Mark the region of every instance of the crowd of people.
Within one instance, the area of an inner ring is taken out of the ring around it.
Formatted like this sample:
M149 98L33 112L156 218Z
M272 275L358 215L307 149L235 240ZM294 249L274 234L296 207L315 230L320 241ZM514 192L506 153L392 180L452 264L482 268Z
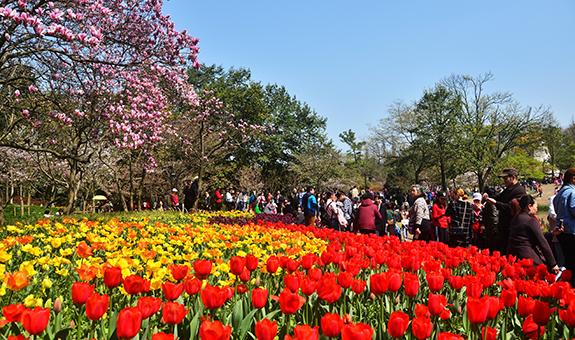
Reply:
M345 191L337 189L316 193L314 187L299 190L295 188L289 194L237 191L232 188L225 190L217 188L212 196L206 190L200 200L196 176L192 181L185 181L183 190L184 196L183 202L179 201L177 189L173 189L164 202L166 207L178 209L183 206L191 213L196 203L199 210L235 210L269 214L290 214L297 218L297 223L340 231L367 234L395 236L402 241L420 240L426 242L435 241L444 243L451 247L475 247L522 259L532 259L534 265L545 264L551 273L560 274L561 269L575 270L575 256L572 252L575 244L575 168L567 170L564 175L546 182L557 184L556 195L551 198L549 204L549 229L544 234L541 222L536 217L538 206L535 196L542 196L542 184L528 180L519 182L517 169L508 168L498 176L503 180L503 186L485 187L482 191L470 192L458 187L445 192L440 189L413 185L406 195L398 189L393 193L385 189L380 192L374 192L368 188L360 189L355 186ZM534 196L527 195L526 188L534 192Z

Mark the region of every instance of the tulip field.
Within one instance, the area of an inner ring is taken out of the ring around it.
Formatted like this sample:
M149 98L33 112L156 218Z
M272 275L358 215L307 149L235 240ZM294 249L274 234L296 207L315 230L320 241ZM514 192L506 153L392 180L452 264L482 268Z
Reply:
M366 339L571 339L575 337L575 293L568 282L558 281L543 266L533 267L532 261L509 258L471 248L449 248L442 243L400 242L397 238L360 235L292 224L285 218L268 219L239 212L225 212L140 218L85 220L65 219L60 222L42 220L34 225L10 225L0 231L0 266L2 318L0 322L0 339L199 339L203 340ZM565 271L560 278L568 280L571 273Z

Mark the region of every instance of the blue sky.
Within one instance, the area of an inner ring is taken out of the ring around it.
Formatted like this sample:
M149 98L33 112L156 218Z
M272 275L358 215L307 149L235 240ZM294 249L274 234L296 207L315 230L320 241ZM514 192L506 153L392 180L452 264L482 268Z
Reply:
M170 14L178 30L186 30L200 40L200 63L251 69L253 80L282 85L299 100L306 102L320 115L328 119L327 133L341 149L338 133L352 128L361 139L369 134L368 126L387 116L387 109L396 100L411 102L420 98L424 90L452 73L476 76L491 71L496 79L487 85L487 92L508 91L524 106L550 106L558 121L566 127L575 115L575 1L442 1L285 1L206 1L172 0L164 3L164 13Z

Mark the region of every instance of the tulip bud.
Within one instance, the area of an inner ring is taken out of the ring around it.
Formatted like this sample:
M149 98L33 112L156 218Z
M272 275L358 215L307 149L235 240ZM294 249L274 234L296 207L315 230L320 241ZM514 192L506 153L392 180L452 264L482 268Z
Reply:
M45 301L44 304L44 308L46 308L50 309L52 306L52 301L53 300L49 299Z
M461 314L462 310L462 306L459 306L457 310L458 314Z
M57 297L55 301L54 302L53 309L56 314L58 314L62 309L62 301L61 297Z
M395 304L399 304L399 297L398 295L395 299Z
M71 320L69 326L69 328L73 329L75 328L75 324L74 320Z
M261 285L261 279L259 275L258 275L255 282L255 286L258 287Z
M375 296L372 292L370 295L370 299L373 300L375 299Z

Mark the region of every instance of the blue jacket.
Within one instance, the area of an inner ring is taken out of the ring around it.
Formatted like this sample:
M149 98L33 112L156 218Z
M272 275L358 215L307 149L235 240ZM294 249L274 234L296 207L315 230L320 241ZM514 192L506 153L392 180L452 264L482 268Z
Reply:
M557 194L553 202L555 210L557 215L556 220L558 221L562 219L563 220L564 232L568 234L575 234L575 185L571 184L565 184L560 190Z
M310 193L308 193L304 196L303 200L305 204L304 209L304 216L309 216L307 217L315 216L318 206L317 201L314 195Z

